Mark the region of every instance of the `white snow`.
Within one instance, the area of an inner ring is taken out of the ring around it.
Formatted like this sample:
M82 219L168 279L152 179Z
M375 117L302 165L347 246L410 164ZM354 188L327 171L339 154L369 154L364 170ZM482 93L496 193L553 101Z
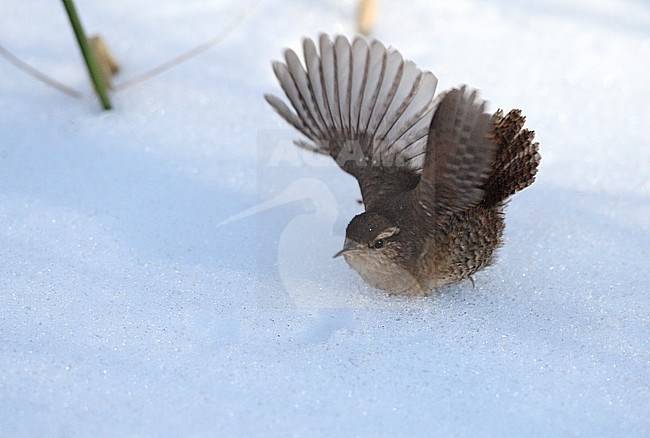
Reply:
M333 253L341 246L347 221L361 210L356 182L327 159L300 152L290 141L300 137L263 102L263 92L280 93L269 64L288 46L298 49L302 37L324 32L353 35L356 1L263 1L213 49L147 82L112 94L115 110L102 113L91 89L60 2L1 2L0 43L29 63L85 94L81 101L62 94L0 61L0 436L161 436L294 435L431 436L523 435L648 436L650 432L650 115L650 9L645 1L442 1L380 2L375 36L439 76L439 91L465 82L481 90L493 109L521 107L542 146L542 163L537 183L512 199L507 216L507 240L496 265L475 276L476 289L467 282L441 289L427 299L391 297L369 287ZM76 1L87 33L101 32L123 67L116 81L124 81L219 34L248 5L243 2L148 0L120 2Z

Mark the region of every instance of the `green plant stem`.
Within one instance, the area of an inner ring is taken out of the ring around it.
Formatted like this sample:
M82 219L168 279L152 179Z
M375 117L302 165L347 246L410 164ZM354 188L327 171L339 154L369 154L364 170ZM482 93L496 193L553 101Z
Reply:
M98 64L89 44L84 32L74 5L72 0L62 0L75 34L95 90L99 98L103 108L107 110L111 109L111 104L101 77L101 73Z

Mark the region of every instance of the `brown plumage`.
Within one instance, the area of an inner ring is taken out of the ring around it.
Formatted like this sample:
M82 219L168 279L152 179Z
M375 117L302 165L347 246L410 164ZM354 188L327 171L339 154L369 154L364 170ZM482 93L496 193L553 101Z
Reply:
M491 116L485 112L485 102L464 86L447 92L440 99L434 100L437 79L431 72L421 71L410 61L404 61L398 51L386 48L378 41L366 42L358 37L351 42L341 35L332 40L321 34L318 53L313 40L304 40L305 69L292 49L285 52L285 63L275 62L272 67L294 111L279 98L266 94L266 99L279 114L313 142L297 141L298 146L332 156L340 167L358 180L366 211L354 217L347 228L344 249L338 253L372 286L394 293L425 296L433 288L465 279L493 262L504 228L504 206L509 196L533 183L540 159L537 143L533 143L533 132L523 129L525 119L517 109L504 116L501 110Z

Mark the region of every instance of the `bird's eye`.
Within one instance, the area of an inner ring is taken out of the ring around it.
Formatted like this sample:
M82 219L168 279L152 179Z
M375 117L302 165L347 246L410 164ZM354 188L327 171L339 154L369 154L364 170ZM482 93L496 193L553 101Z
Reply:
M383 247L383 240L381 239L379 239L374 242L374 248L378 249Z

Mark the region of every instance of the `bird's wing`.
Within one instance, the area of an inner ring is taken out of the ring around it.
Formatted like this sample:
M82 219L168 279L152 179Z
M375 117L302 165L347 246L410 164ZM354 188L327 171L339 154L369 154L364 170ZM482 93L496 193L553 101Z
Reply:
M491 116L485 112L485 102L478 98L476 90L470 91L463 87L446 93L437 107L430 126L426 150L426 156L420 181L413 193L414 209L425 221L435 225L449 212L463 211L480 203L484 196L483 187L494 162L497 146L494 140L494 122ZM432 231L435 227L426 227Z
M369 43L359 37L350 41L339 35L332 41L327 35L321 35L318 41L319 50L313 40L305 38L303 46L305 69L294 50L285 50L285 62L273 62L273 69L292 109L276 96L264 95L275 111L310 140L295 142L301 147L332 156L342 169L355 176L359 182L366 207L377 199L376 188L383 185L398 185L407 180L409 184L416 183L423 166L427 135L432 116L433 102L437 79L431 72L421 71L413 62L404 60L399 52L386 47L376 40Z

